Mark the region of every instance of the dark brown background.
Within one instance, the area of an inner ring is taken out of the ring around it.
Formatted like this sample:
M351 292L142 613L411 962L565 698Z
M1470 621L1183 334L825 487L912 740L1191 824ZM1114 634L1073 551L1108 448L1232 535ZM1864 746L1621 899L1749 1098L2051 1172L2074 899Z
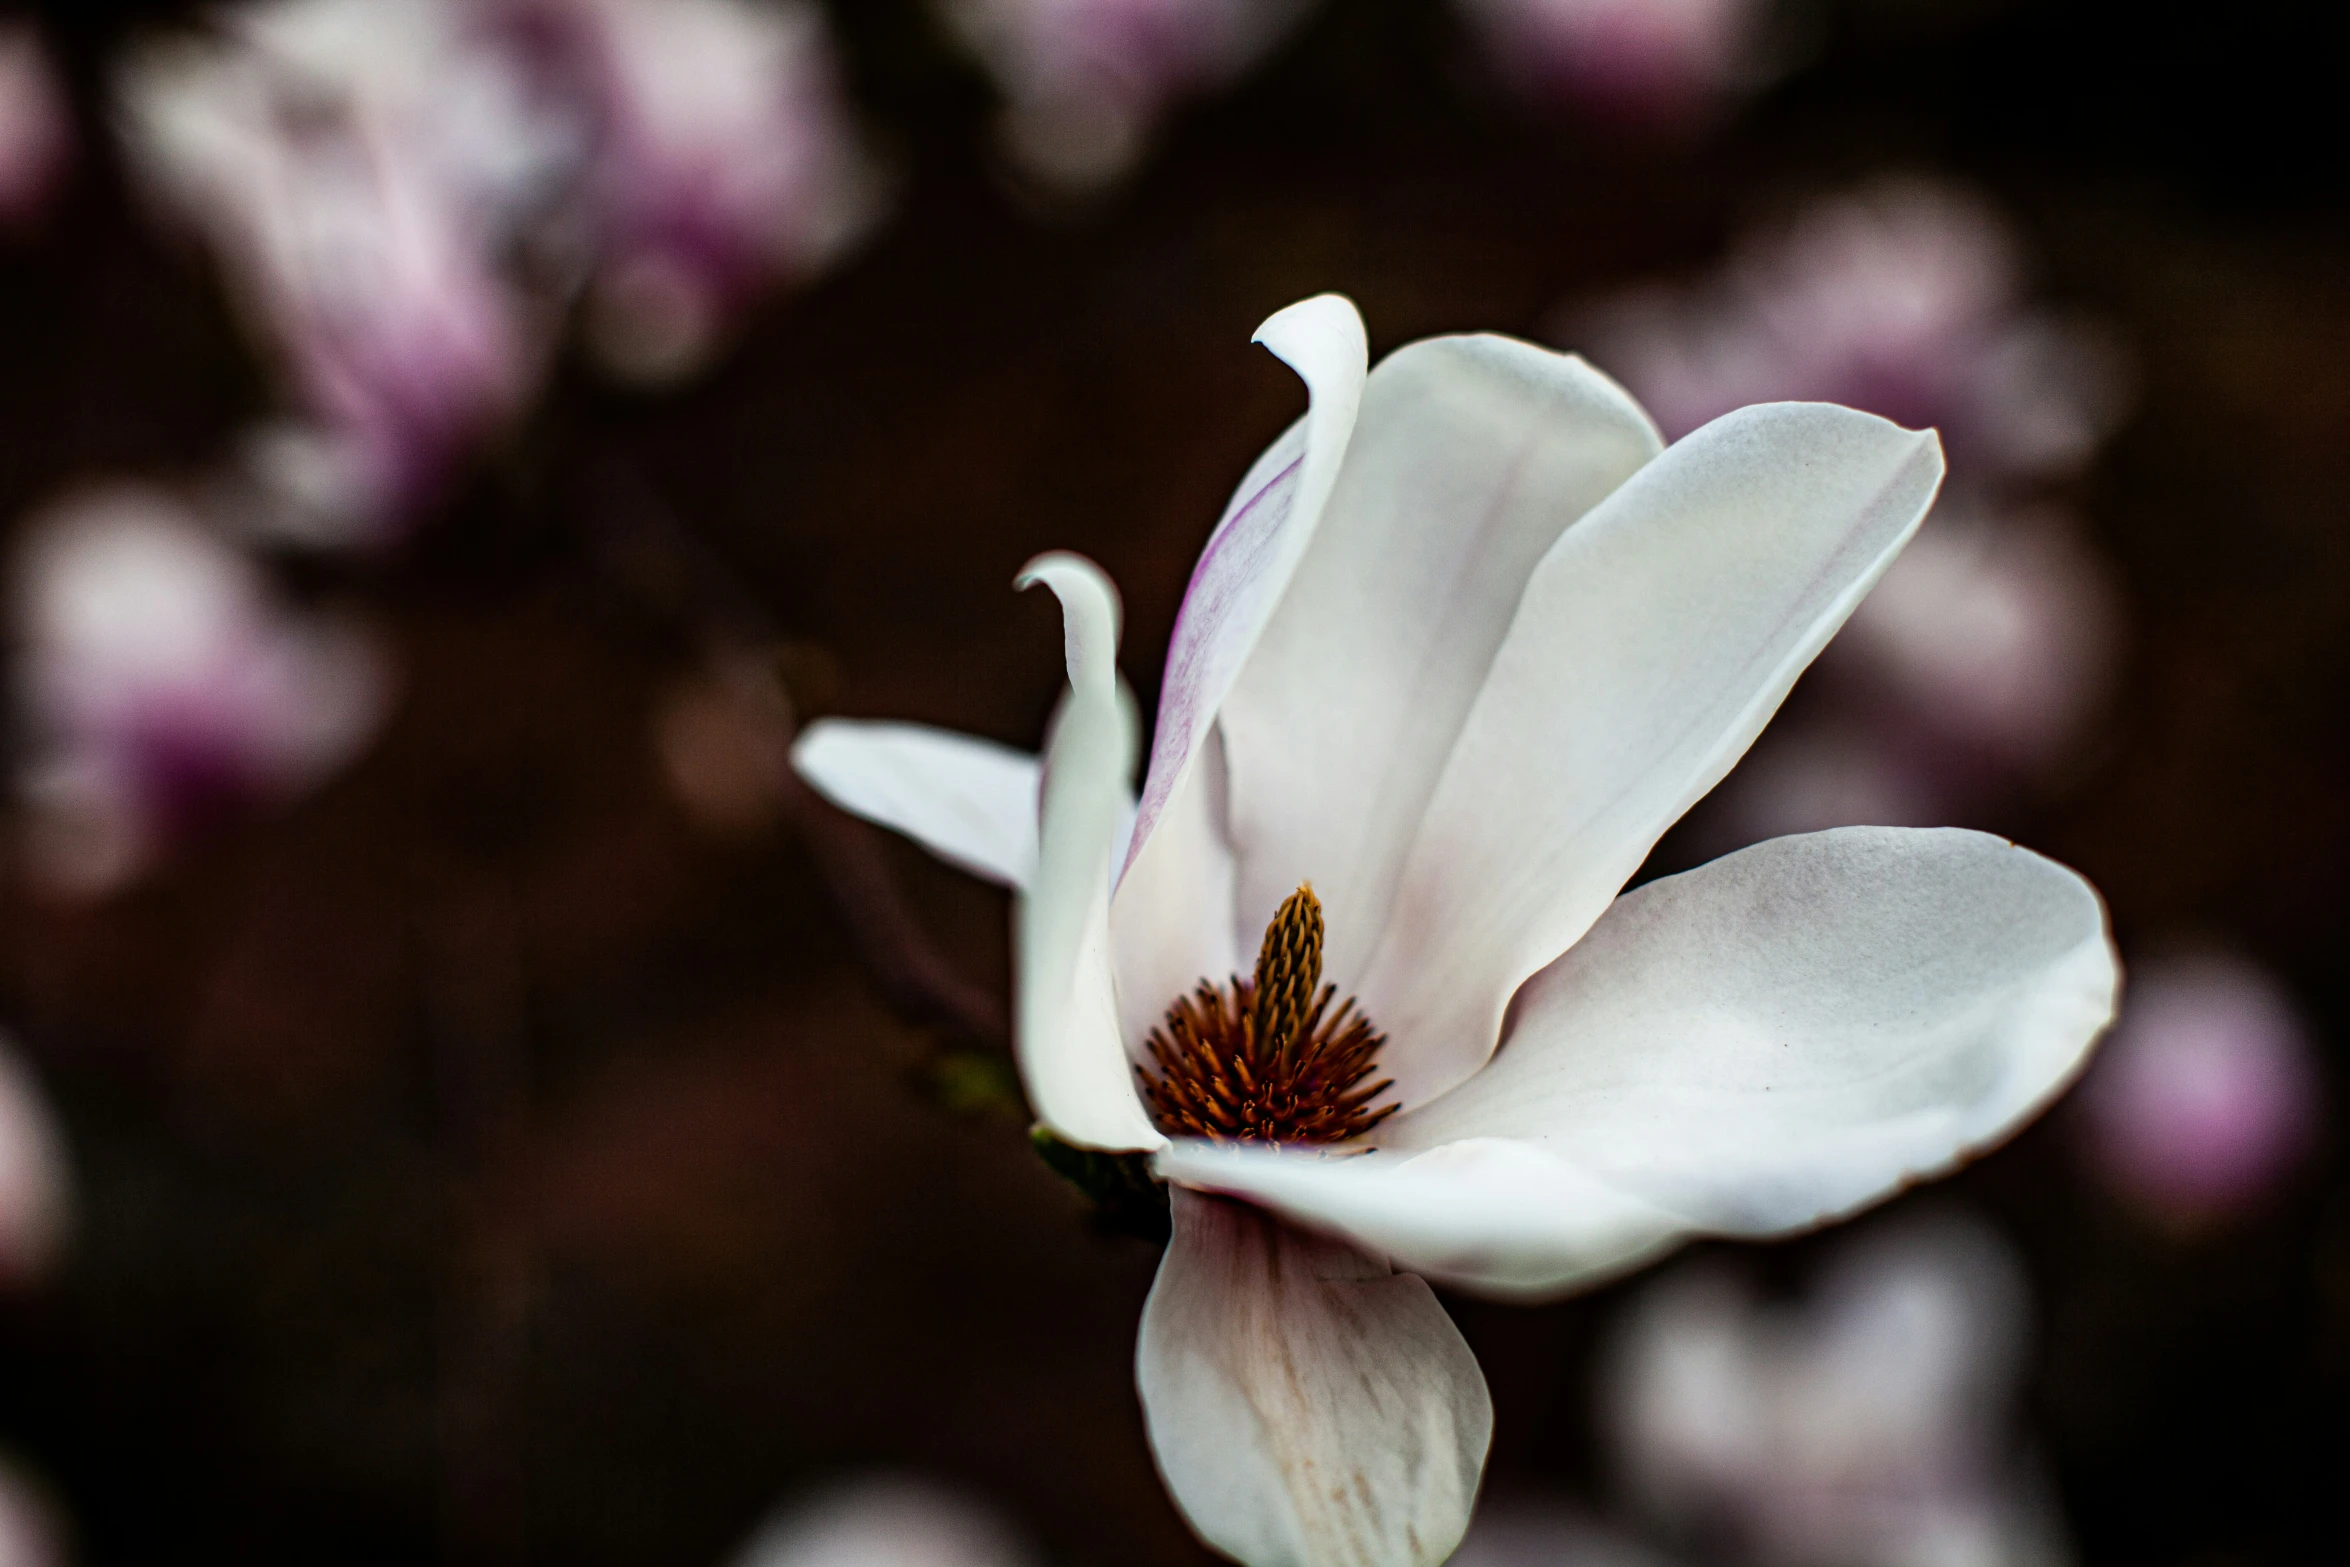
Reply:
M1663 148L1517 112L1493 96L1443 5L1337 0L1250 85L1185 120L1131 191L1088 214L1037 214L1009 195L978 149L984 94L902 0L836 5L866 107L896 150L904 205L868 249L819 285L772 305L717 374L680 397L633 400L568 369L532 423L407 550L360 566L289 568L305 591L362 602L397 632L407 695L380 746L298 808L224 828L126 896L78 913L10 894L0 908L0 1011L52 1085L71 1130L83 1202L77 1255L54 1287L0 1307L0 1439L58 1485L91 1562L712 1562L781 1494L828 1471L877 1462L933 1469L996 1494L1065 1562L1200 1562L1150 1471L1128 1373L1149 1251L1090 1236L1009 1120L950 1117L909 1090L933 1042L884 1008L796 836L708 837L670 800L648 738L656 701L696 666L691 635L597 562L600 508L663 508L820 672L801 695L1032 743L1060 676L1052 610L1007 591L1021 560L1050 544L1092 553L1126 592L1128 672L1146 701L1189 560L1236 475L1302 403L1293 378L1246 340L1270 309L1322 288L1354 295L1380 349L1441 329L1534 330L1562 298L1711 259L1744 217L1859 173L1901 167L1979 180L2024 224L2049 297L2101 311L2139 358L2140 409L2079 495L2126 587L2133 641L2110 740L2070 791L2009 828L2098 880L2127 942L2186 930L2224 934L2285 972L2332 1040L2350 1017L2350 242L2341 201L2345 34L2332 5L1950 4L1832 12L1820 56L1718 136ZM2105 1205L2071 1167L2062 1112L1961 1180L2021 1235L2045 1300L2032 1413L2088 1564L2311 1562L2342 1548L2350 1340L2350 1194L2330 1153L2274 1216L2220 1237L2162 1237ZM0 515L13 517L75 476L200 471L267 396L202 266L150 232L99 145L49 234L0 258ZM1596 1494L1585 1363L1607 1296L1536 1312L1460 1306L1500 1408L1492 1486ZM961 970L1001 991L1003 900L896 848L889 862ZM52 8L88 84L133 5Z

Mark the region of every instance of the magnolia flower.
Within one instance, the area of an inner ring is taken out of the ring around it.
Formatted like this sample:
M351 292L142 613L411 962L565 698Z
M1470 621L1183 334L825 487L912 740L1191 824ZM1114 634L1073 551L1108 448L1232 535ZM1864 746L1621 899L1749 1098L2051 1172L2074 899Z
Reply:
M616 371L646 379L669 379L699 366L731 316L770 281L812 271L857 235L875 211L876 188L842 103L821 13L806 4L753 4L746 0L527 0L573 36L577 90L596 133L582 194L595 255L588 302L589 343Z
M267 474L342 531L385 530L431 498L476 440L511 414L534 377L544 337L500 267L500 253L537 202L563 149L560 129L534 112L528 82L475 29L482 10L443 0L274 0L216 12L211 35L158 41L132 58L118 85L124 128L135 159L158 198L209 244L242 311L279 356L303 417L258 444Z
M961 1492L925 1479L869 1474L786 1507L766 1522L735 1559L734 1567L1027 1567L1037 1559L1033 1550L991 1507Z
M1141 1158L1168 1188L1173 1235L1143 1314L1136 1371L1153 1449L1175 1499L1206 1542L1249 1564L1435 1563L1461 1539L1491 1433L1491 1405L1475 1362L1429 1285L1535 1300L1590 1286L1701 1234L1783 1235L1845 1215L2000 1140L2065 1084L2110 1016L2117 977L2099 898L2078 875L1998 839L1960 831L1853 830L1776 841L1618 896L1664 830L1727 771L1918 523L1942 471L1935 439L1840 407L1783 404L1742 410L1667 448L1633 400L1582 361L1496 336L1443 337L1402 348L1366 376L1363 324L1346 300L1324 295L1274 315L1258 336L1306 379L1312 407L1252 468L1205 548L1176 624L1141 796L1128 793L1137 721L1117 678L1118 600L1098 568L1065 553L1039 557L1021 577L1059 595L1071 683L1041 759L909 725L815 724L794 759L826 795L1018 890L1015 1047L1044 1133L1078 1149Z
M1654 124L1689 122L1703 117L1726 97L1756 84L1763 73L1757 54L1759 23L1757 0L1459 0L1497 65L1530 93L1565 99L1602 116Z
M72 111L65 89L34 25L20 19L0 20L0 228L22 228L38 221L60 186L74 151Z
M2324 1096L2314 1048L2293 1000L2275 978L2240 956L2188 950L2146 964L2108 1049L2082 1086L2079 1109L2091 1167L2111 1189L2146 1212L2184 1228L2247 1212L2270 1198L2312 1153L2322 1128Z
M1764 1305L1733 1271L1693 1266L1642 1294L1607 1353L1602 1423L1635 1498L1663 1525L1727 1542L1734 1560L1799 1567L2058 1567L2069 1555L2018 1459L2010 1426L2028 1332L2029 1300L2018 1262L1995 1231L1955 1213L1897 1223L1846 1247L1799 1305Z
M383 712L388 680L376 645L352 627L300 618L273 602L262 574L164 492L122 485L69 498L32 523L19 549L15 622L23 654L15 671L23 732L19 787L33 811L29 849L35 874L58 891L88 895L110 889L138 872L179 833L231 802L290 798L341 764L371 735Z
M12 1462L0 1460L0 1567L64 1567L70 1559L61 1512L47 1488Z
M994 77L1006 100L999 131L1006 150L1015 163L1049 186L1081 193L1114 182L1138 159L1158 118L1178 101L1232 81L1272 47L1308 9L1306 0L939 0L946 20Z

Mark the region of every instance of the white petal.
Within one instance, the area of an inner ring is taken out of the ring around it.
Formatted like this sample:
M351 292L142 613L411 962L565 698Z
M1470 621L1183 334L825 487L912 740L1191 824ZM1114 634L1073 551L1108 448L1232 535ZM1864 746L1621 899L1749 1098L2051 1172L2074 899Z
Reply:
M803 729L790 754L794 768L813 789L839 808L909 836L943 860L999 884L1025 888L1036 873L1040 759L988 741L915 724L825 719Z
M1507 1138L1469 1138L1425 1151L1324 1154L1301 1148L1221 1147L1190 1140L1174 1142L1153 1160L1157 1175L1182 1187L1224 1193L1268 1208L1301 1226L1344 1238L1413 1272L1484 1294L1539 1300L1593 1285L1654 1258L1694 1232L1692 1221L1610 1186L1554 1150Z
M1271 446L1243 480L1201 553L1172 633L1151 753L1133 839L1116 896L1121 999L1130 1023L1145 1030L1171 998L1204 976L1221 976L1234 962L1231 860L1223 838L1221 752L1211 744L1217 712L1279 602L1316 527L1347 450L1363 393L1368 351L1362 322L1349 300L1326 294L1293 305L1265 321L1256 336L1301 375L1312 397L1309 413Z
M1474 1357L1424 1280L1387 1269L1344 1246L1302 1234L1253 1209L1176 1190L1173 1236L1143 1313L1136 1372L1154 1452L1171 1494L1204 1541L1249 1567L1433 1567L1450 1555L1465 1531L1491 1435L1491 1402Z
M1535 567L1558 536L1663 449L1653 424L1622 389L1578 359L1494 335L1423 340L1393 353L1370 374L1344 467L1302 562L1219 715L1230 763L1230 832L1239 867L1237 922L1251 936L1298 885L1311 881L1329 914L1326 972L1351 992L1385 922L1406 852Z
M1115 663L1120 621L1115 591L1097 566L1071 554L1049 554L1029 563L1017 585L1047 584L1062 602L1071 688L1056 715L1044 754L1039 850L1035 878L1018 902L1016 918L1015 1048L1025 1088L1041 1122L1068 1143L1097 1150L1132 1151L1162 1147L1166 1140L1151 1126L1136 1090L1120 1039L1108 938L1108 902L1114 855L1126 829L1127 784L1137 742L1132 707L1122 699Z
M2114 1012L2119 974L2099 896L2077 873L1990 835L1966 831L1860 827L1771 841L1625 894L1581 942L1524 988L1509 1039L1489 1066L1451 1094L1382 1128L1382 1147L1402 1153L1466 1138L1508 1138L1570 1159L1608 1184L1719 1234L1783 1234L1837 1218L1947 1169L2009 1135L2071 1081Z
M1304 378L1311 398L1308 414L1270 446L1242 481L1200 553L1171 637L1134 853L1138 859L1161 812L1189 769L1190 761L1282 595L1317 526L1349 444L1367 373L1367 342L1360 316L1343 296L1322 294L1286 308L1265 321L1254 337Z
M1891 561L1931 501L1943 469L1936 439L1833 405L1774 404L1740 410L1680 441L1564 534L1539 564L1444 772L1405 865L1391 917L1357 994L1394 1043L1387 1064L1406 1103L1420 1103L1473 1071L1492 1050L1511 994L1586 931L1666 828L1735 764L1805 667Z

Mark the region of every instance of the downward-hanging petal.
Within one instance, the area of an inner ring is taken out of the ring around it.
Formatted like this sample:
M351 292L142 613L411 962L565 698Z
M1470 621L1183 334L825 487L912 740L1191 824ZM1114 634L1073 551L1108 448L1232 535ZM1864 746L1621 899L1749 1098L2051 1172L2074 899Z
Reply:
M1173 1196L1174 1234L1143 1312L1136 1372L1155 1457L1171 1493L1204 1541L1250 1567L1431 1567L1447 1559L1465 1531L1491 1435L1491 1401L1474 1357L1426 1283L1337 1243L1305 1235L1254 1209L1177 1189Z
M1448 1095L1382 1126L1377 1153L1346 1157L1175 1144L1156 1158L1164 1177L1244 1197L1443 1281L1496 1295L1539 1296L1586 1286L1696 1233L1767 1237L1831 1221L1948 1169L2011 1133L2072 1079L2113 1011L2118 974L2099 898L2077 874L1992 836L1958 830L1858 828L1772 841L1624 895L1577 945L1524 988L1509 1039L1489 1066Z
M1056 553L1039 557L1023 570L1017 585L1046 584L1063 607L1070 689L1055 717L1044 753L1038 855L1034 879L1018 902L1016 921L1015 1048L1024 1085L1041 1122L1066 1143L1107 1151L1140 1151L1164 1146L1136 1092L1120 1036L1107 930L1110 880L1125 826L1127 787L1136 748L1135 719L1119 689L1115 661L1119 630L1116 593L1098 567L1078 556Z
M1931 502L1943 468L1935 437L1831 405L1777 404L1739 410L1674 445L1558 539L1536 570L1442 775L1402 872L1393 912L1357 993L1394 1042L1385 1060L1405 1104L1422 1102L1472 1072L1491 1052L1512 993L1586 931L1662 834L1738 760L1803 670L1888 565Z
M1342 471L1294 576L1218 716L1230 767L1230 833L1239 868L1237 925L1252 935L1297 886L1310 880L1330 914L1328 976L1347 992L1376 944L1407 848L1536 564L1559 535L1663 449L1653 424L1622 389L1578 359L1498 336L1432 338L1397 350L1370 373Z
M823 797L844 810L908 836L939 857L987 880L1013 887L1028 887L1037 867L1040 759L985 740L916 724L832 719L809 724L792 746L794 770Z

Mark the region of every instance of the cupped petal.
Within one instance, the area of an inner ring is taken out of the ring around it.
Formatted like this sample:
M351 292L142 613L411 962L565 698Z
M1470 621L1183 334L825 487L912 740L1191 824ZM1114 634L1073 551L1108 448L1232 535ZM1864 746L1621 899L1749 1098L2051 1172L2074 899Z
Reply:
M1351 301L1325 294L1286 308L1266 321L1255 336L1307 382L1310 410L1263 454L1237 489L1196 564L1170 642L1148 772L1115 900L1116 958L1130 1040L1138 1042L1166 1002L1204 976L1221 976L1234 961L1232 861L1224 830L1225 758L1216 734L1216 715L1271 617L1314 533L1347 452L1363 394L1368 351L1362 322Z
M1315 1232L1339 1237L1406 1270L1473 1292L1504 1298L1540 1300L1594 1285L1661 1255L1697 1229L1691 1220L1611 1186L1555 1150L1508 1138L1470 1138L1422 1151L1321 1152L1308 1148L1216 1145L1180 1139L1154 1157L1154 1173L1178 1187L1242 1198Z
M917 724L831 719L811 723L795 741L790 755L794 769L819 795L844 810L908 836L940 858L985 879L1011 887L1028 887L1034 876L1038 852L1038 808L1042 773L1040 758L985 740Z
M1114 588L1097 566L1073 554L1040 555L1021 572L1018 587L1043 583L1057 595L1063 608L1070 690L1055 716L1044 752L1038 852L1034 878L1018 901L1015 924L1015 1050L1024 1085L1041 1122L1068 1144L1106 1151L1141 1151L1165 1146L1143 1109L1120 1038L1108 935L1108 900L1116 852L1126 829L1127 782L1136 753L1136 721L1120 690L1115 666L1120 612Z
M1382 1150L1406 1154L1467 1139L1507 1139L1569 1159L1607 1185L1721 1235L1774 1236L1836 1219L1953 1166L2010 1135L2072 1081L2113 1014L2120 977L2100 897L2076 872L1990 835L1955 829L1851 828L1770 841L1625 894L1578 944L1524 987L1508 1040L1486 1068L1444 1098L1395 1118L1381 1133Z
M1493 1050L1510 996L1589 928L1662 833L1735 764L1807 665L1890 563L1931 502L1943 469L1936 438L1831 404L1774 404L1740 409L1675 444L1560 537L1536 568L1407 854L1391 915L1356 993L1393 1042L1385 1063L1405 1104L1423 1102L1472 1073Z
M1427 1284L1341 1244L1301 1233L1252 1208L1178 1189L1173 1194L1173 1235L1142 1315L1136 1374L1153 1450L1171 1494L1202 1540L1249 1567L1431 1567L1446 1560L1465 1532L1491 1436L1491 1400L1474 1357Z
M1630 395L1580 359L1495 335L1431 338L1395 351L1370 373L1342 472L1286 592L1219 713L1230 768L1230 835L1238 866L1236 924L1253 933L1300 883L1312 882L1329 916L1326 974L1350 992L1382 930L1407 850L1536 565L1559 536L1657 455L1664 443Z

